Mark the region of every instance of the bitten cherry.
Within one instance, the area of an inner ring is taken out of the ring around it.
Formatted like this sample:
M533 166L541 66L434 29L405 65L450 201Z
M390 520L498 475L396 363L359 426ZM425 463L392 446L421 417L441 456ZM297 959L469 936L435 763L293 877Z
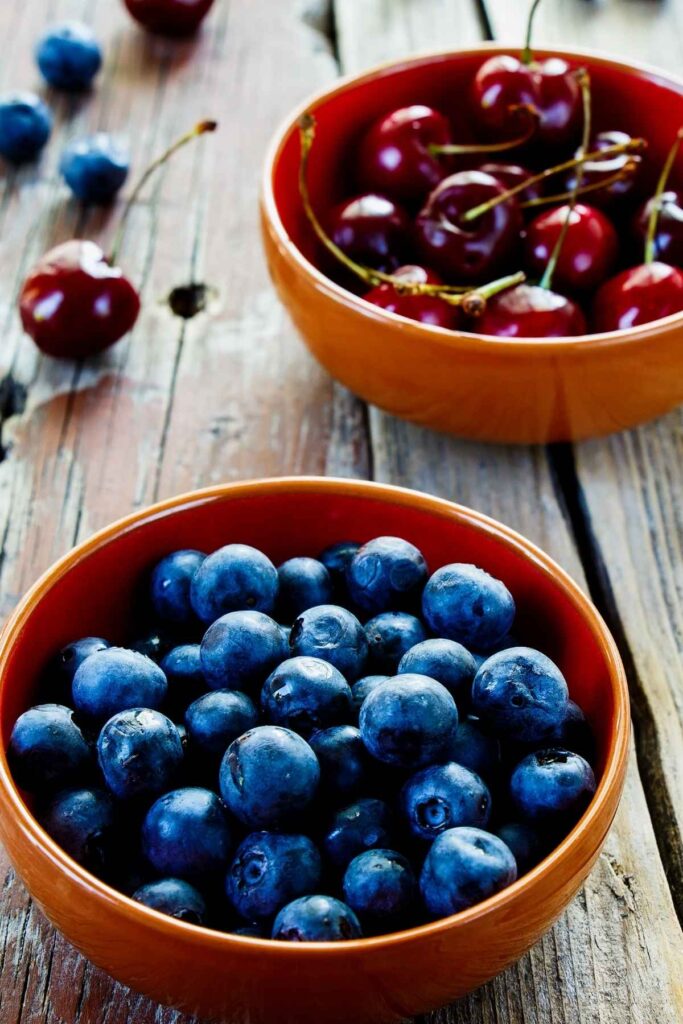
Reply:
M126 7L135 20L150 32L171 37L181 37L193 34L197 29L213 5L214 0L124 0Z
M551 209L537 216L527 227L525 243L525 266L532 278L540 276L549 262L554 248L568 220L565 239L555 267L554 280L558 288L573 293L594 289L604 281L612 270L617 257L618 241L616 230L610 221L600 210L577 202L571 211L567 205Z
M444 162L430 150L430 146L448 145L451 141L451 131L447 118L433 108L423 105L413 105L395 110L374 122L364 137L358 154L357 179L361 188L378 192L400 202L419 201L441 181L446 172Z
M417 294L400 291L396 284L383 283L370 290L364 297L369 302L389 311L419 322L448 329L454 329L459 325L462 318L459 308L434 295ZM415 265L407 265L397 269L393 275L394 278L408 282L437 285L442 283L438 275L423 267Z

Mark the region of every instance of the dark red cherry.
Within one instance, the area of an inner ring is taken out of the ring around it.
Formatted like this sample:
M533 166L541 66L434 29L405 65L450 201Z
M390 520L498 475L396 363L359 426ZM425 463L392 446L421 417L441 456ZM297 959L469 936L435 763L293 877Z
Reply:
M623 330L651 322L683 310L683 271L664 262L654 261L625 270L604 283L595 296L593 310L593 329L598 332Z
M512 263L519 247L522 218L518 202L515 197L500 203L471 221L464 219L464 214L483 203L504 193L505 187L493 176L474 170L458 172L445 179L431 194L416 220L415 230L417 246L425 263L435 268L446 281L454 284L486 281L495 277Z
M459 308L434 295L404 294L392 284L386 283L375 287L364 296L366 300L389 311L422 323L448 329L455 329L461 321L461 313ZM406 265L398 269L393 276L407 282L423 284L442 284L441 279L431 271L423 267L415 265Z
M414 105L395 110L374 122L365 135L360 147L357 168L358 182L361 188L383 194L401 202L413 202L421 200L444 178L446 163L428 149L430 145L444 146L451 143L451 131L447 119L433 108L422 105Z
M124 0L126 7L135 20L152 33L173 37L183 37L194 33L213 5L214 0Z
M659 205L659 212L653 239L654 258L674 265L683 266L683 192L668 190L663 192L659 200L652 197L645 202L636 215L634 222L634 231L636 238L644 244L647 237L649 220L655 204Z
M618 235L610 220L598 209L578 202L570 212L567 205L544 211L527 225L525 243L525 268L531 277L542 277L569 216L569 222L564 240L553 271L553 281L560 290L574 293L593 289L599 286L612 271L618 253Z
M513 138L519 129L519 106L532 106L540 117L533 141L541 145L556 147L569 145L578 139L581 122L581 92L575 76L567 62L557 57L528 63L513 55L497 55L488 59L480 66L473 83L472 99L474 124L482 127L487 134L497 139Z
M590 193L590 201L592 205L606 208L631 194L637 182L639 168L642 162L641 156L633 152L627 152L589 161L583 164L583 172L581 178L581 187L594 185L623 171L627 165L633 167L633 171L612 182L603 189L597 189ZM625 132L612 130L599 133L589 143L588 151L593 152L619 145L627 145L633 141L632 137ZM571 192L577 184L577 170L573 167L564 178L564 189ZM575 156L581 156L578 149Z
M476 333L508 338L542 338L579 336L586 333L587 328L585 318L579 307L570 299L551 290L535 285L522 283L489 299L484 313L475 322L473 328Z
M477 168L481 172L491 175L501 182L506 189L514 188L526 180L532 178L532 172L523 166L515 164L489 162ZM541 182L535 181L529 187L518 193L517 198L520 203L536 200L543 196Z
M44 353L61 358L82 358L99 353L113 344L132 328L139 314L140 300L137 291L119 267L110 265L101 249L92 241L70 240L52 249L41 258L25 279L20 295L20 313L24 328Z
M367 193L348 200L333 209L328 218L328 233L332 240L345 254L358 263L385 272L391 272L406 261L410 254L410 221L405 211L391 200L378 194Z

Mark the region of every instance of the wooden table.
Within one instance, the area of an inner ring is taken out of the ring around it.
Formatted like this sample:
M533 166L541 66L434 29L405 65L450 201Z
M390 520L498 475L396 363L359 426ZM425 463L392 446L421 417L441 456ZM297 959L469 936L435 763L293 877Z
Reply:
M370 409L327 378L301 346L267 279L257 229L257 199L261 162L269 135L290 107L340 74L421 49L463 45L489 37L521 42L526 3L497 0L219 0L197 41L174 45L144 37L114 0L8 0L0 5L1 89L37 86L31 48L46 23L69 15L89 19L106 46L106 65L92 98L55 97L56 133L40 164L0 178L0 321L2 325L0 420L1 611L6 614L35 577L71 545L114 518L163 496L218 481L271 474L318 473L369 477L435 492L495 515L539 543L589 589L618 637L632 688L635 742L624 800L604 852L587 885L554 929L522 960L484 988L432 1018L459 1024L669 1024L683 1020L683 949L679 920L683 911L683 417L680 412L632 432L575 446L530 449L480 446L427 432ZM219 117L221 131L181 155L133 214L121 255L130 273L143 282L144 312L133 333L103 357L82 366L41 359L17 322L14 299L25 271L46 248L75 234L111 240L115 215L84 211L67 199L56 166L65 139L99 128L129 133L138 169L183 127L206 115ZM86 963L46 922L2 858L0 905L0 1024L152 1024L187 1024L188 1019L137 996ZM592 46L678 70L683 49L683 0L546 0L537 19L538 43ZM172 286L203 280L217 288L208 312L186 322L174 318L164 300Z

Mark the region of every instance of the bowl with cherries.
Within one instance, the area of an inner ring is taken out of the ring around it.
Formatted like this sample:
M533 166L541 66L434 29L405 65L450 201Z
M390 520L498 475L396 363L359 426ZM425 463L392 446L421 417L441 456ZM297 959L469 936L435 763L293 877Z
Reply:
M663 413L683 401L683 157L679 152L683 107L683 83L656 71L586 52L535 51L528 45L520 51L488 45L465 51L435 53L381 66L341 82L303 104L276 135L266 161L261 205L264 243L272 279L306 343L322 364L354 392L392 413L434 428L483 440L526 443L577 439L625 428Z

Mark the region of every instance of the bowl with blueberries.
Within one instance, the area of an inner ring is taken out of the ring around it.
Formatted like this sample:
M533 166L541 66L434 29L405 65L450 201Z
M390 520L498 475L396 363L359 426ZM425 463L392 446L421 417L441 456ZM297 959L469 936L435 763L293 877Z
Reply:
M169 500L121 520L80 545L48 571L17 606L0 641L0 834L15 867L48 917L92 961L140 992L203 1017L237 1021L397 1021L442 1005L482 984L520 956L550 927L583 883L605 840L623 787L629 735L628 695L618 650L598 612L562 569L523 537L478 513L424 494L373 483L317 478L285 478L220 486Z

